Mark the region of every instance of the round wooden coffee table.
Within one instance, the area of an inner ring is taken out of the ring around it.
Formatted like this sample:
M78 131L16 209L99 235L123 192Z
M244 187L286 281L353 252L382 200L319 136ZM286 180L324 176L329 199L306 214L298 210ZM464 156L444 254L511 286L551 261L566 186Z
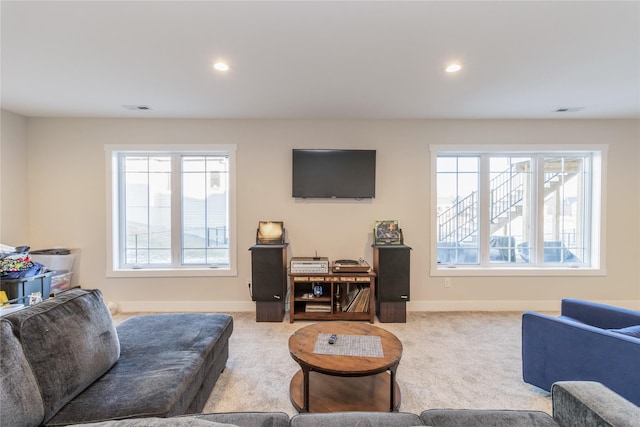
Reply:
M377 411L398 411L400 406L400 391L396 381L396 371L402 355L402 345L396 336L385 330L366 323L329 321L315 324L299 329L289 339L289 348L291 356L301 367L290 382L290 395L292 403L299 412ZM337 334L336 344L328 345L327 335Z

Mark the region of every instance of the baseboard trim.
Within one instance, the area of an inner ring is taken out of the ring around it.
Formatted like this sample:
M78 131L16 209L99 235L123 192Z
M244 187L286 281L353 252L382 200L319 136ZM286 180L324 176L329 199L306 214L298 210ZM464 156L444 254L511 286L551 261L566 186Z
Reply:
M560 311L560 300L514 301L497 301L493 300L477 301L443 300L433 301L423 300L407 302L407 311L414 311L418 312L425 311L433 312L442 311L524 311L528 310L537 311ZM250 301L121 301L117 303L109 302L109 307L123 313L168 312L250 312L256 310L255 303ZM634 300L601 300L596 302L640 311L640 301Z
M437 301L411 301L407 303L407 311L525 311L529 310L534 311L560 311L561 300L512 301L514 300L504 301L489 300L479 301L441 300ZM626 300L591 300L591 301L614 306L636 310L640 310L640 301Z
M430 312L439 311L524 311L528 310L545 311L560 311L560 301L500 301L488 300L480 301L440 300L438 301L411 301L407 303L407 311L426 311Z
M251 301L121 301L115 304L118 312L125 313L166 312L237 312L256 311L255 303Z

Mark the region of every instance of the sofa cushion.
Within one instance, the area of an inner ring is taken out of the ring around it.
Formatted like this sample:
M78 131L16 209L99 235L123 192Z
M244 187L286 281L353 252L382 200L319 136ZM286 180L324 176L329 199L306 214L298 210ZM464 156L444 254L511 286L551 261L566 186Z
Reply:
M189 416L190 417L156 418L144 418L106 421L94 423L82 424L74 424L69 427L238 427L232 424L227 424L204 420Z
M611 332L619 333L622 334L637 338L640 338L640 325L635 325L627 327L623 328L615 329L610 329Z
M289 427L289 417L286 413L280 412L230 412L228 413L218 413L196 414L192 415L167 418L144 418L121 420L117 420L85 424L75 424L71 427L166 427L224 427Z
M46 424L51 425L63 425L142 417L169 417L188 413L191 404L201 390L206 377L211 374L210 367L221 361L221 370L227 357L228 341L232 331L232 317L224 314L182 313L166 313L135 316L121 323L117 328L121 349L121 358L110 370L64 407Z
M37 383L25 356L20 343L13 333L9 322L3 319L0 323L0 412L3 424L14 426L37 426L43 421L44 413L43 403Z
M199 419L240 426L243 427L289 427L290 416L283 412L230 412L226 413L214 413L200 414L193 416Z
M421 412L420 417L425 425L436 427L470 427L474 426L491 427L510 427L514 426L525 427L558 427L558 425L549 414L539 411L499 410L444 409L432 409Z
M423 425L421 419L416 415L411 413L397 412L392 413L378 412L340 412L338 413L303 413L293 416L290 421L290 427L338 427L347 426L370 427L406 427L419 426Z
M108 370L118 359L120 352L118 337L109 311L99 290L73 289L59 294L54 298L8 315L3 318L11 322L14 333L21 343L25 355L32 369L42 397L45 422L58 412L64 405L85 389Z

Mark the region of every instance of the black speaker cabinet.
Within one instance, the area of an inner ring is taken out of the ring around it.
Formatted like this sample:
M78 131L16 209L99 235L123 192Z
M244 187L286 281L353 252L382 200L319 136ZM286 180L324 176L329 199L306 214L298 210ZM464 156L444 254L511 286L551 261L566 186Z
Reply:
M261 322L281 322L284 318L286 294L287 290L287 279L286 268L287 260L286 249L289 244L274 244L270 245L255 245L250 248L251 252L252 278L252 300L256 302L256 321Z
M377 275L376 282L376 313L380 322L395 322L402 323L406 322L406 302L410 300L410 254L411 248L405 245L374 245L374 269Z

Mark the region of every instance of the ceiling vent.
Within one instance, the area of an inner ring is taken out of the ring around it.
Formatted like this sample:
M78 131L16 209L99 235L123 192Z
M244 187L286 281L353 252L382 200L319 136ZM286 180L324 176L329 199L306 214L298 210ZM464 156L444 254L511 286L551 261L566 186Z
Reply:
M585 108L583 107L562 107L557 109L554 111L558 113L573 112L578 112L583 110Z
M135 111L145 111L150 110L152 109L148 106L144 105L123 105L124 108L128 110Z

